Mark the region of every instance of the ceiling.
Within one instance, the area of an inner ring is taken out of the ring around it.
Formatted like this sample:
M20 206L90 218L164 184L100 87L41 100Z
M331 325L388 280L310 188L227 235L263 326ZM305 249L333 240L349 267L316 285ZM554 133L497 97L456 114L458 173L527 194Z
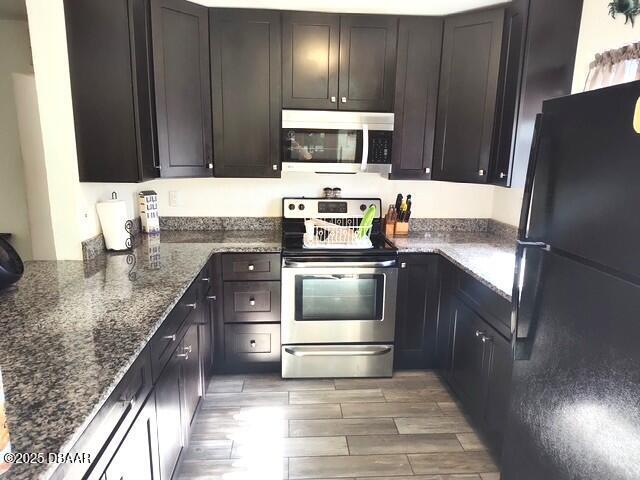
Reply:
M509 2L510 0L376 0L246 0L193 0L197 3L208 6L215 7L255 8L287 10L323 11L341 13L364 13L410 15L442 15L480 8Z
M25 0L0 0L0 19L27 19L27 13L26 9Z

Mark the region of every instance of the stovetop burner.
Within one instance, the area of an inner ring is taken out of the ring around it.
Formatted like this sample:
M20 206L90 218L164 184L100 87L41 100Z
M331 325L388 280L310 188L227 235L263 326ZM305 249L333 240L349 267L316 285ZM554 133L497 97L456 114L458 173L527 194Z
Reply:
M362 256L397 255L397 248L383 235L381 227L381 213L382 203L380 199L368 198L343 198L333 199L300 197L302 198L283 198L283 216L282 243L284 256ZM316 219L342 226L351 227L356 231L363 217L364 213L371 205L375 206L377 211L370 234L372 248L333 248L321 247L308 248L304 246L305 220Z

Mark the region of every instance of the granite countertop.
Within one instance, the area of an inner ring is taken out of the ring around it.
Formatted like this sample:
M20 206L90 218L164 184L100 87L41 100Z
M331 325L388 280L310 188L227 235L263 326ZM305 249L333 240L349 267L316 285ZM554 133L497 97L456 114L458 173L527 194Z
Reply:
M206 262L213 252L280 252L282 239L278 232L246 232L242 231L202 232L162 232L159 238L144 239L135 249L134 280L125 254L104 255L88 262L76 261L44 261L26 262L24 276L14 289L0 292L0 367L3 377L10 437L14 452L65 452L71 447ZM56 465L14 465L2 478L6 480L48 478Z
M412 232L408 237L394 237L390 239L396 246L401 253L420 252L440 254L493 290L510 302L514 275L516 243L514 239L485 232Z
M163 231L159 237L144 237L134 250L135 264L131 267L125 254L102 255L90 261L26 262L24 275L15 288L0 293L0 366L4 382L7 414L13 451L55 453L68 451L160 325L213 253L226 252L280 252L282 235L277 231L228 231ZM515 260L515 242L487 233L414 233L408 237L392 239L401 252L423 252L440 253L509 300ZM2 477L6 480L17 480L49 477L56 465L15 465Z

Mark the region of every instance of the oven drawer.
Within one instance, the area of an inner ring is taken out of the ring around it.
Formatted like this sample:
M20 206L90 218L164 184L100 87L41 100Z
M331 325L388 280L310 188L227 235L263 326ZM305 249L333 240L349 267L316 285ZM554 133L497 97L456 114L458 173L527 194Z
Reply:
M280 307L281 295L280 297L281 286L279 281L272 281L268 282L224 282L224 317L225 323L248 322L261 322L265 323L274 322L280 322Z
M226 281L231 280L280 280L280 254L269 254L259 253L257 254L224 254L222 260L223 279Z
M234 324L232 325L225 325L225 358L227 362L278 362L280 359L280 324L262 324L246 325Z
M282 378L350 377L391 377L393 372L393 359L394 349L392 344L386 345L332 345L304 346L288 345L282 347Z

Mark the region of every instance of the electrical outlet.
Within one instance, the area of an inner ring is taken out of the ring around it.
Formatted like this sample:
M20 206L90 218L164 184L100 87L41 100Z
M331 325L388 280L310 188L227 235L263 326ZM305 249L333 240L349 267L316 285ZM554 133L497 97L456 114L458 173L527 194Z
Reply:
M181 197L180 192L176 191L169 191L169 206L174 207L178 207L182 205L182 201Z

